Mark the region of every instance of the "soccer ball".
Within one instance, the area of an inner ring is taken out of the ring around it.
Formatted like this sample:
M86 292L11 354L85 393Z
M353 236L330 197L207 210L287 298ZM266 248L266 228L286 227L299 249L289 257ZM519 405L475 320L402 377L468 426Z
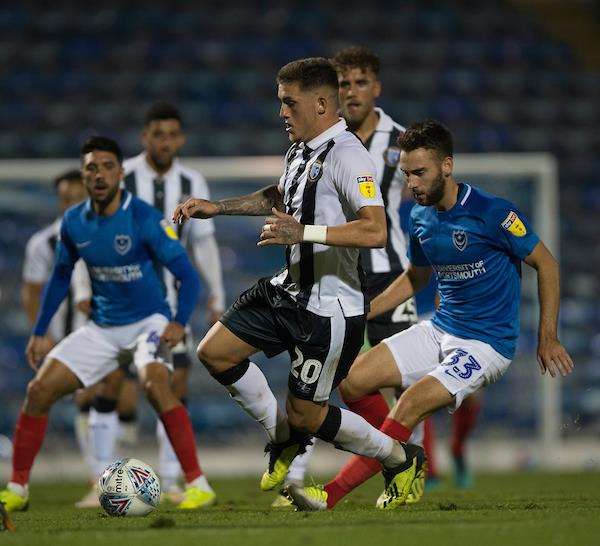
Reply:
M154 510L159 504L161 492L159 479L151 467L138 459L128 458L123 458L115 461L105 470L99 479L98 484L99 498L101 505L109 516L145 516Z

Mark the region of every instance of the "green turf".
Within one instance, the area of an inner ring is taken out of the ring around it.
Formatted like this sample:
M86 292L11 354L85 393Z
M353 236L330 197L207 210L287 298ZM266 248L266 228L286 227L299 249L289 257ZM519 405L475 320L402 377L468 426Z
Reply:
M213 483L219 495L219 505L203 512L181 513L172 508L161 508L149 517L138 519L119 519L106 517L98 510L76 510L71 503L86 491L82 485L63 484L33 486L31 507L28 512L15 514L17 533L0 533L0 545L62 545L167 546L185 544L192 546L227 545L261 546L380 545L479 545L483 546L544 545L600 545L600 474L513 474L478 477L475 489L459 491L448 488L428 493L418 505L384 513L370 507L379 493L379 479L373 479L330 513L297 513L287 510L274 511L268 508L273 495L258 491L258 479L217 480ZM166 526L155 527L158 522Z

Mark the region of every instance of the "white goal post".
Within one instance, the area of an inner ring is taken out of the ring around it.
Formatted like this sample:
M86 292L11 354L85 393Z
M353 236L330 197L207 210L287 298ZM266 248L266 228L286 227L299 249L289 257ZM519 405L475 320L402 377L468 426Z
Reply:
M506 154L458 154L455 161L455 174L459 180L475 176L493 179L498 176L498 182L514 177L529 178L534 185L534 198L531 209L537 232L556 257L559 258L559 220L558 167L556 159L548 153L510 153ZM184 158L185 164L202 172L210 184L228 181L260 187L278 179L282 171L282 158L278 156L236 157ZM540 406L537 411L537 437L541 464L550 463L549 456L559 441L561 417L560 381L540 376ZM78 164L76 159L37 160L33 159L0 160L0 201L6 186L10 182L10 189L6 196L14 191L19 182L46 184L57 174ZM538 367L534 361L529 365Z

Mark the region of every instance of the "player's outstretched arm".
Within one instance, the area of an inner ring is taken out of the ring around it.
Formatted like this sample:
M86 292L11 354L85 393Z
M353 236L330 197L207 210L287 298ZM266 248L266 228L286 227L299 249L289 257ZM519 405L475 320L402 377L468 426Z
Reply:
M543 243L539 242L528 256L524 260L528 265L536 269L538 280L538 295L540 308L537 358L542 374L549 372L552 378L559 374L565 376L573 370L574 364L569 354L559 341L557 331L560 293L559 280L559 269L557 261Z
M199 219L211 218L218 215L236 215L261 216L270 214L272 209L283 210L283 198L276 185L272 185L261 189L251 194L234 198L215 201L191 198L177 206L173 214L173 221L177 223L181 223L190 218L201 218Z
M340 225L330 226L305 225L301 224L291 216L273 209L273 215L267 218L263 227L258 246L277 245L289 245L304 242L311 242L335 246L361 248L376 248L385 246L387 239L387 230L384 207L376 206L364 206L358 212L358 219Z
M421 290L428 284L431 274L431 267L427 266L421 267L410 264L408 268L396 279L384 291L371 301L368 319L371 319L377 316L397 307L412 297Z

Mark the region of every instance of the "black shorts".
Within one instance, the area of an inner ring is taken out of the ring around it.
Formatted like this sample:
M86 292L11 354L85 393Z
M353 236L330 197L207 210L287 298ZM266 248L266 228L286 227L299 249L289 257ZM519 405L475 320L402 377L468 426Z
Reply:
M383 340L397 333L407 329L417 322L417 315L414 299L411 299L397 307L372 319L367 322L367 337L371 346L375 346ZM402 273L398 271L394 271L386 273L369 273L367 276L366 293L371 301L373 299L382 292Z
M290 393L297 398L319 402L328 401L331 392L347 374L363 343L365 323L365 316L344 317L341 308L332 318L317 315L301 307L284 291L270 284L270 278L263 278L248 290L242 293L221 318L220 322L242 340L262 351L268 358L287 351L292 359L288 385Z

